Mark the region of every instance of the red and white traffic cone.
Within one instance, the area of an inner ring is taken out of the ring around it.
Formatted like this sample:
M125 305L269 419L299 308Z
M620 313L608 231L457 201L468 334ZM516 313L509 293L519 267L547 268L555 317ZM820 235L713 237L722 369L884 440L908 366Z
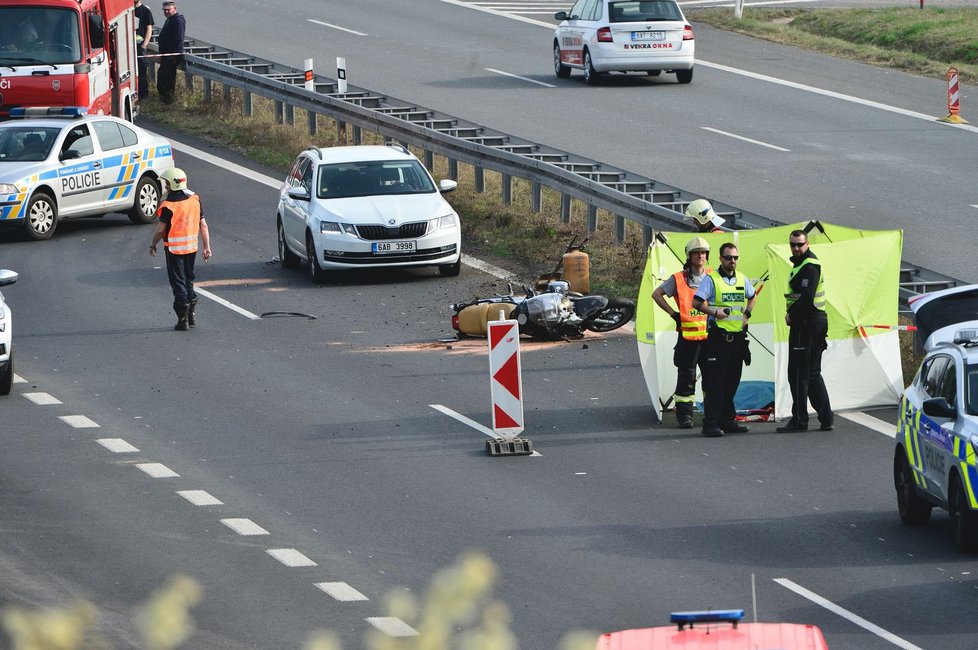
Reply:
M948 91L947 96L948 116L941 118L938 121L955 124L969 124L966 120L959 115L960 109L960 101L958 77L958 72L956 68L950 67L947 72Z

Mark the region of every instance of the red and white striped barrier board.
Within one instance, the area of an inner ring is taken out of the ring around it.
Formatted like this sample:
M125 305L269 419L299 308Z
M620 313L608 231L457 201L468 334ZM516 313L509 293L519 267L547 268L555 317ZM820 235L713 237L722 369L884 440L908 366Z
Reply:
M492 427L495 434L506 440L511 440L524 430L523 402L518 323L514 320L501 320L488 322L488 336L492 413Z

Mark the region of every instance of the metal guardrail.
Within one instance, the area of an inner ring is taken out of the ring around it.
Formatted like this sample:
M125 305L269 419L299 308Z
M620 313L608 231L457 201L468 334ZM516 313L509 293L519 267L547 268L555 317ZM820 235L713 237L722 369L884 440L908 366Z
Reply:
M340 94L336 81L314 74L314 90L305 90L305 71L190 38L185 42L187 83L196 75L204 79L205 95L210 96L212 82L220 83L225 89L238 88L244 92L243 111L250 115L252 94L274 100L281 120L294 122L294 108L308 111L311 129L314 133L318 114L336 120L341 131L351 125L353 143L360 144L362 129L424 150L426 166L432 167L434 153L448 158L450 175L457 179L458 161L474 166L477 189L482 191L484 169L502 173L504 201L509 199L512 177L531 181L533 208L539 210L541 186L553 189L562 193L561 216L566 223L570 217L571 198L588 205L588 229L598 229L597 209L604 209L615 215L615 232L618 242L624 239L626 218L642 226L646 245L652 241L655 229L690 230L682 215L687 205L701 196L595 160L529 141L411 103L352 86ZM910 297L938 289L956 286L965 282L904 262L900 275L900 298L904 304ZM729 230L741 230L784 225L778 221L709 199Z

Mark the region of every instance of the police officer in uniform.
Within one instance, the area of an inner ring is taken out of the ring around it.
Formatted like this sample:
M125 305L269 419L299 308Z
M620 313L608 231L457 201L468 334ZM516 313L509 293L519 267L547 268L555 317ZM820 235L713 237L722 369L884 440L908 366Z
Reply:
M174 297L173 309L178 319L174 330L185 331L196 325L195 314L198 298L193 286L195 261L198 249L198 239L203 243L202 257L206 263L212 255L208 226L203 216L199 196L187 188L186 174L178 168L170 168L161 175L168 193L156 212L159 220L150 248L150 255L155 257L158 243L164 240L168 278Z
M789 276L789 293L785 295L787 306L785 320L789 328L788 381L793 401L791 419L783 426L777 428L777 432L784 433L806 431L809 423L808 405L809 400L818 415L821 431L831 431L834 427L834 418L825 384L821 374L821 360L823 352L827 347L827 332L828 326L825 305L824 281L819 260L810 249L806 232L795 229L789 236L793 267Z
M705 356L702 352L707 336L707 315L693 307L693 296L706 274L713 270L707 266L710 249L709 243L703 237L694 237L687 242L685 249L687 259L682 269L665 280L652 294L653 301L676 321L679 336L674 351L674 364L677 369L677 382L674 396L676 415L679 428L688 430L693 427L692 417L694 405L696 374L697 366L702 373ZM665 297L675 298L677 308L673 309Z
M704 367L704 415L702 435L709 437L721 437L726 433L740 433L749 431L748 427L737 422L734 398L739 385L747 352L746 328L756 297L754 288L748 278L736 270L740 254L734 243L725 243L720 248L720 268L706 276L694 295L693 307L708 314L708 334L705 349L706 357Z
M157 44L161 55L157 77L157 88L161 101L166 104L171 104L174 98L177 69L183 64L184 42L186 23L184 16L177 11L175 0L165 0L163 4L163 10L166 20L158 35Z

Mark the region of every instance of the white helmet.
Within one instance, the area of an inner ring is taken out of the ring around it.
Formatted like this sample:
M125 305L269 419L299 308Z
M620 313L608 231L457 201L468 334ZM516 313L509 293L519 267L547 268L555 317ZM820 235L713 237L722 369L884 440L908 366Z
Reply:
M187 176L181 169L173 167L164 171L160 176L161 179L167 182L170 191L186 190L187 186Z
M709 254L710 250L710 244L703 237L693 237L686 243L685 250L687 257L694 251L704 251Z
M717 215L709 201L705 199L696 199L689 204L686 209L684 214L684 218L695 219L701 226L711 222L714 226L720 227L725 221Z

